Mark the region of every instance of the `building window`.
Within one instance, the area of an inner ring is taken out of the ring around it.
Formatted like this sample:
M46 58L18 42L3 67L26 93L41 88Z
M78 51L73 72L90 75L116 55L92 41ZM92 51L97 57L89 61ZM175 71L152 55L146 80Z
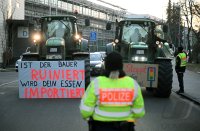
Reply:
M45 1L44 0L40 0L39 3L44 4Z
M44 3L44 4L48 5L48 0L45 0Z
M62 3L61 6L62 4L62 9L67 10L67 3L65 2L60 2Z
M80 6L79 5L80 10L79 8L79 14L82 14L83 12L82 13L83 9L82 8L84 7Z
M60 8L62 7L62 5L61 1L58 1L58 3L57 7Z
M69 3L67 3L67 10L72 12L72 7L73 5Z
M83 7L83 14L86 15L86 9L87 8Z
M20 3L18 2L16 2L16 7L19 8L20 8Z
M102 19L106 19L106 14L101 12L100 13L100 18Z

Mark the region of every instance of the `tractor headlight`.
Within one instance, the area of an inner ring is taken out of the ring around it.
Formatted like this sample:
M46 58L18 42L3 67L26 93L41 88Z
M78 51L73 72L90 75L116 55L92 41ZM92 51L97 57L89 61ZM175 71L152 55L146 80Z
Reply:
M80 39L80 35L76 34L75 37L76 40L79 40Z
M115 41L114 43L113 41L112 44L115 48L116 44Z
M135 56L136 57L132 57L132 61L138 61L139 59L139 57Z
M141 57L141 61L147 61L147 58L145 57Z
M74 38L77 43L81 43L81 36L78 34L77 33L74 37Z
M33 41L34 43L39 42L41 38L40 34L36 33L38 34L34 34L33 37Z
M97 68L101 68L102 64L103 63L100 63L94 66Z
M132 61L141 61L142 62L147 61L147 58L143 56L134 56L136 57L132 57Z
M162 48L163 46L163 42L156 41L156 43L158 47L158 48Z
M62 59L62 55L46 55L46 59L52 59L50 60L57 59Z
M119 41L118 39L115 39L115 40L116 45Z

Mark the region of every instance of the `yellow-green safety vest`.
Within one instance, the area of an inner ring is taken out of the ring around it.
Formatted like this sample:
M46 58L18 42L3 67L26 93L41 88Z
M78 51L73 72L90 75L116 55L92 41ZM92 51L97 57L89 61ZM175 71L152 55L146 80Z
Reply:
M184 53L179 53L178 56L181 60L180 68L181 67L186 66L187 61L186 54Z
M94 120L103 121L134 121L136 117L137 118L143 117L145 113L143 96L142 95L141 90L139 85L135 80L128 76L122 77L124 78L115 79L111 79L104 76L99 76L92 81L88 87L81 101L80 107L80 111L83 118L86 119L92 116Z

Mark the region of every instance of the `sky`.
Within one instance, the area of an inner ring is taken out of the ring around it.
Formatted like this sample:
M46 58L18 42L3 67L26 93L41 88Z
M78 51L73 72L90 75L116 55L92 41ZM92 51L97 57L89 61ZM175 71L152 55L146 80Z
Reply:
M147 14L158 17L158 18L163 19L165 20L166 18L166 10L168 3L169 0L103 0L105 1L121 7L127 9L128 12L130 12L134 14ZM96 0L88 0L96 3L100 3ZM179 0L170 0L173 2L177 2Z

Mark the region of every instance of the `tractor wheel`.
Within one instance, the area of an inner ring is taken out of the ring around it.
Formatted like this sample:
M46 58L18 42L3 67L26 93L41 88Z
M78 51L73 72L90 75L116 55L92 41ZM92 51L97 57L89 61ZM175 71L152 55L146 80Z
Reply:
M146 87L146 91L151 92L153 92L155 88L150 87Z
M157 60L159 61L155 61L157 62L155 63L159 65L158 74L158 86L155 91L155 96L166 98L168 98L170 96L172 87L173 77L173 72L171 60Z
M74 60L85 60L85 91L86 89L90 83L90 61L89 57L85 57L76 55L74 58Z

